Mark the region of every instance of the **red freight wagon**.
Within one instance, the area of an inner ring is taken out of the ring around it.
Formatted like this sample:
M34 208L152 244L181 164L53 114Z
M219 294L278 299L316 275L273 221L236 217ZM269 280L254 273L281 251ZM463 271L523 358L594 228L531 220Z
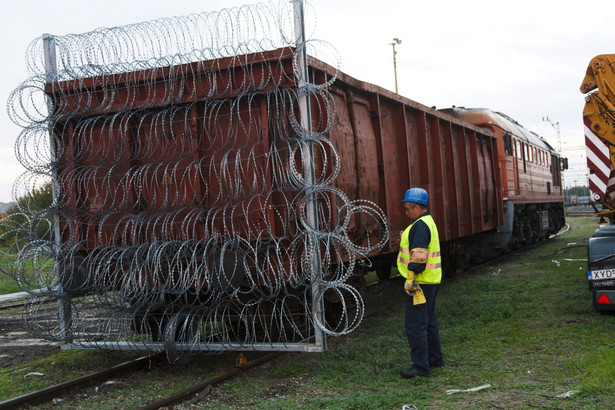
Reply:
M222 250L217 246L225 242L217 239L239 236L248 243L253 240L266 241L268 235L292 238L295 230L287 209L292 201L292 187L276 184L279 179L275 172L281 167L288 168L289 135L285 136L269 116L273 112L280 118L289 118L288 113L279 111L287 105L271 99L293 99L292 94L270 96L267 92L280 87L292 88L292 53L288 48L270 52L132 73L127 73L48 84L46 92L52 96L55 117L54 135L59 191L61 241L73 255L66 260L78 260L64 270L64 280L71 293L81 293L102 280L100 273L87 271L94 266L100 271L100 259L119 254L114 249L136 249L145 244L169 242L174 243L149 266L139 267L140 272L130 284L118 276L112 288L128 288L138 290L165 288L169 273L165 271L173 262L178 243L200 242L200 251L214 260L220 257L233 266L230 281L237 287L244 273L236 267L237 249ZM199 287L208 281L195 270L192 287ZM135 270L122 262L112 264L121 270ZM278 154L279 158L270 157L270 153ZM279 147L269 146L275 140ZM104 276L117 276L114 272Z
M378 258L373 258L380 277L387 277L397 252L401 233L409 223L404 213L401 201L406 189L417 186L425 188L429 194L429 210L438 226L445 264L450 269L483 258L489 252L496 253L502 250L501 245L492 238L503 221L502 198L498 161L497 140L491 132L462 121L372 84L362 82L340 72L330 91L336 103L337 111L337 127L328 135L341 154L342 171L334 183L352 198L363 198L377 203L386 213L391 238ZM332 75L332 68L319 61L312 60L311 64L316 76Z
M285 48L273 51L157 69L47 84L46 92L52 97L55 117L54 137L59 188L61 242L75 244L70 251L77 261L110 254L109 249L122 249L156 241L199 241L239 234L247 244L281 237L290 250L298 222L289 210L298 206L291 178L280 178L280 172L301 174L301 150L293 140L293 119L297 117L297 84L293 75L293 50ZM496 231L503 222L502 198L496 138L493 134L376 86L356 80L315 59L310 59L310 74L316 84L336 79L325 92L312 94L312 125L315 132L326 133L339 155L339 163L331 164L331 146L320 144L315 149L317 180L327 181L339 165L339 172L332 185L342 190L350 200L368 200L378 205L386 215L386 222L353 215L346 226L350 239L359 246L385 236L385 223L391 235L382 252L368 254L381 276L388 276L398 249L400 233L408 224L401 202L405 190L416 185L429 190L430 211L439 227L445 260L462 264L485 253L485 238L477 234ZM117 281L114 286L139 290L163 287L173 279L164 270L176 256L166 255L153 266L140 266L140 279L129 284L116 273L107 273ZM74 271L79 262L64 272L68 290L76 293L93 285L91 273ZM287 252L288 260L273 263L270 275L288 275L287 280L292 281L292 251ZM233 265L241 250L220 250L210 243L211 252ZM231 276L227 271L222 277L237 286L247 273L235 267ZM331 206L322 223L336 224L338 208ZM335 118L326 117L325 105L335 103ZM193 285L206 284L208 279L194 273ZM331 259L334 263L345 257L342 251ZM339 203L334 194L322 202ZM286 89L286 93L269 94L272 89Z

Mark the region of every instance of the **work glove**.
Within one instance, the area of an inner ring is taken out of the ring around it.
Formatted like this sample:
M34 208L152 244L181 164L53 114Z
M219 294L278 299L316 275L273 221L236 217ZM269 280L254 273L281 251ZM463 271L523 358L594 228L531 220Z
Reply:
M409 271L406 281L404 285L404 289L409 296L413 297L413 305L417 305L427 303L423 292L419 284L415 280L416 275L413 271Z
M417 305L424 304L426 303L426 299L422 290L419 285L419 289L416 292L413 298L413 305Z
M410 271L409 270L408 275L406 281L404 285L404 288L406 292L409 296L414 296L416 292L417 288L419 288L418 284L415 281L415 276L414 272Z

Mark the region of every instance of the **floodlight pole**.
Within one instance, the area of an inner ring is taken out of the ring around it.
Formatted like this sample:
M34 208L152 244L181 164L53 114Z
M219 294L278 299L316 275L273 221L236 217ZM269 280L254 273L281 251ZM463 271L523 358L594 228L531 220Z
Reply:
M394 68L395 88L395 93L398 93L398 82L397 78L396 59L396 55L397 53L395 48L397 44L401 44L402 42L403 41L397 38L392 39L394 42L389 44L392 46L393 50L393 62Z

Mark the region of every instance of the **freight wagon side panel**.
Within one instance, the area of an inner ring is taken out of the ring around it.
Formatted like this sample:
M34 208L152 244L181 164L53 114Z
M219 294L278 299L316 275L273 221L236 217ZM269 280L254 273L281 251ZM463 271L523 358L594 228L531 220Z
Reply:
M290 87L280 101L271 101L266 83L260 93L245 98L236 80L242 71L198 71L208 67L206 62L195 65L189 75L228 85L211 98L201 100L204 90L189 88L190 82L184 81L173 86L185 90L170 107L141 108L137 103L115 120L117 106L92 107L78 123L87 125L87 130L72 130L68 119L62 148L66 148L61 172L100 172L100 178L65 178L62 191L73 214L65 219L64 242L70 238L83 242L78 248L87 251L103 246L140 246L145 243L160 241L197 241L239 234L247 240L265 243L269 234L280 238L292 236L296 222L284 216L287 208L296 206L279 172L287 173L291 162L300 173L300 151L293 144L292 126L280 118L296 117L296 96L289 78L281 75L275 82ZM315 133L325 129L330 121L322 109L328 98L336 104L335 125L328 134L339 155L339 173L333 184L344 192L351 201L366 200L377 204L385 213L391 234L383 253L397 252L400 232L409 224L401 202L405 190L412 186L421 186L429 191L431 212L440 228L442 241L448 241L495 229L502 222L501 196L494 137L473 126L376 86L358 81L317 60L310 59L311 75L323 81L337 75L328 95L312 96L312 123ZM357 244L368 243L383 232L378 220L355 213L347 226L349 239ZM270 73L287 73L293 60L286 49L260 55ZM316 174L330 166L326 146L316 147ZM63 99L55 101L64 107L76 105L72 91L58 94ZM94 152L76 160L69 149L73 144L76 152ZM327 221L338 220L337 207L332 206ZM101 209L110 223L98 220ZM181 80L169 74L166 80L172 82ZM241 59L229 59L228 64L239 64ZM335 205L338 198L322 198ZM91 79L105 84L107 78ZM129 78L138 79L141 73L135 73ZM73 86L88 86L87 81ZM109 216L109 209L118 211Z
M409 223L403 211L401 200L406 189L412 186L421 186L428 190L430 197L429 210L438 224L442 241L449 241L496 229L503 221L497 151L497 142L493 134L429 108L376 86L358 81L340 72L331 90L337 105L337 126L329 135L343 158L342 170L335 184L347 193L376 202L386 213L391 234L387 252L396 252L399 244L399 234ZM327 69L326 65L311 61L316 69Z
M276 97L266 92L274 86L255 77L263 92L248 97L242 94L242 69L231 67L244 61L239 58L227 59L230 69L216 68L205 62L148 73L142 72L123 74L116 78L101 77L47 85L57 111L62 113L54 127L55 149L58 154L58 176L62 214L60 219L61 243L71 244L70 251L90 260L115 252L119 255L122 248L138 250L161 243L208 244L201 257L218 260L220 254L215 239L239 235L249 241L265 244L271 237L284 238L294 236L296 222L288 215L294 196L278 173L289 168L289 140L295 136L287 122L296 103L293 92ZM105 105L100 102L111 89L120 93L139 86L139 78L160 75L158 86L185 90L158 105L154 103L145 109L138 100ZM285 73L291 70L292 55L287 48L249 57L263 62L262 79L291 86ZM147 288L165 288L166 273L161 271L173 256L171 251L158 257L160 262L142 269L143 283ZM284 265L268 271L271 276L284 275L290 265L286 260ZM116 259L122 269L130 270L131 259ZM91 91L94 98L84 102L78 95ZM168 74L179 69L190 73L183 77ZM200 85L214 82L221 86L204 90ZM119 280L115 286L121 288L127 286ZM258 251L264 254L268 251L264 245ZM286 98L282 102L271 98Z
M383 98L378 98L378 113L375 117L378 121L381 130L380 145L382 174L384 179L382 187L384 192L385 198L386 213L391 227L408 226L408 221L405 215L401 201L405 192L411 183L411 176L408 172L408 163L406 139L406 125L404 116L405 112L404 106ZM399 236L392 230L391 244L396 251L399 241Z
M498 199L501 194L497 185L498 175L492 164L496 162L495 140L471 127L467 127L430 113L414 109L409 109L408 119L410 132L407 149L410 166L409 173L412 186L421 186L428 190L431 199L429 209L439 225L441 240L446 241L472 235L497 228L499 221Z
M379 142L380 127L372 109L373 100L342 87L338 88L337 83L331 87L330 91L336 106L336 125L329 134L329 138L338 151L340 158L340 171L333 185L342 190L351 200L361 199L377 204L384 210L383 205L387 203L386 194L382 188L384 184L384 177L383 168L379 165L382 161L375 158L382 158L381 146ZM383 227L375 219L366 219L362 214L356 214L350 226L349 235L358 243L362 244L368 236L381 236ZM392 248L389 240L389 244L385 246L384 253L392 252Z

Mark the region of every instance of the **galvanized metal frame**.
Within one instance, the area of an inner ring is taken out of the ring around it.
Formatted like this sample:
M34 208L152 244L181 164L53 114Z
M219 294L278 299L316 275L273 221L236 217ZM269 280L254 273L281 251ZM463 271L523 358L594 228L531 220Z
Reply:
M65 293L60 284L57 290L61 295L58 301L58 311L60 334L60 339L64 341L70 341L72 337L72 318L71 299L69 295ZM45 69L47 77L47 82L53 82L57 76L57 66L56 45L54 36L46 33L43 38ZM60 192L57 177L57 171L54 165L56 157L56 153L53 134L53 123L50 123L49 130L50 156L52 164L52 190L53 202L57 204ZM58 215L54 216L55 254L55 269L60 269L57 256L61 247L61 242L60 223ZM50 117L54 111L53 102L50 97L47 102Z
M318 239L315 232L318 228L317 199L312 187L314 183L314 162L313 143L309 140L303 147L303 170L310 199L307 203L307 220L310 227L309 240L312 251L310 256L312 295L312 314L314 318L314 326L315 338L314 347L315 351L326 351L326 336L318 323L324 323L324 307L320 297L322 290L322 271L320 257ZM297 70L299 74L299 89L304 91L303 98L299 99L299 107L302 127L310 138L312 131L310 96L307 82L309 74L305 38L305 21L304 17L303 0L294 0L293 4L294 8L294 24L296 39L295 43L299 49L297 57Z
M181 352L211 352L234 351L283 351L306 352L322 352L322 342L320 345L315 341L307 341L303 343L256 343L252 344L230 343L200 343L196 344L188 343L178 343L174 344L174 350ZM163 342L87 342L83 343L76 343L66 344L61 346L61 350L98 350L102 349L126 351L162 352L167 350L167 345Z
M314 191L315 171L313 144L310 140L312 136L312 126L310 96L308 80L309 76L307 51L305 43L304 0L293 0L294 26L296 39L297 57L298 89L303 92L303 98L299 98L299 106L301 125L305 131L306 142L303 147L303 171L306 184L306 192L309 196L306 206L307 222L310 228L309 239L311 252L310 259L312 303L311 314L313 318L314 332L313 340L300 343L255 343L251 344L231 343L174 343L174 349L178 351L216 351L239 350L268 351L322 352L326 350L326 334L321 327L324 323L323 285L322 270L317 233L318 225L317 198ZM132 350L156 352L166 351L168 346L163 342L96 342L87 342L83 343L69 343L61 347L65 350L99 349L120 350ZM71 298L60 288L61 295L58 305L59 324L61 341L72 342ZM56 52L54 37L47 34L44 39L46 69L49 83L57 74ZM57 252L62 244L58 217L56 217L54 223ZM53 124L49 129L50 135L51 159L55 159L55 151L53 141ZM53 196L56 202L59 195L59 187L54 173ZM49 112L53 114L53 107L49 106Z

